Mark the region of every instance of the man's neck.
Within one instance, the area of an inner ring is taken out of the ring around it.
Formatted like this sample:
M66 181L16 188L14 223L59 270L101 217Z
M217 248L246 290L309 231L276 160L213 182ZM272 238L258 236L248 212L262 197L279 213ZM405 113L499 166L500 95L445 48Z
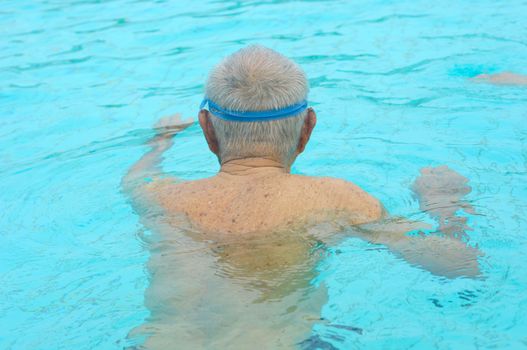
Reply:
M238 159L230 160L222 164L218 175L223 176L252 176L280 174L285 174L289 173L289 168L287 168L281 163L270 158L260 157L253 157L251 158Z

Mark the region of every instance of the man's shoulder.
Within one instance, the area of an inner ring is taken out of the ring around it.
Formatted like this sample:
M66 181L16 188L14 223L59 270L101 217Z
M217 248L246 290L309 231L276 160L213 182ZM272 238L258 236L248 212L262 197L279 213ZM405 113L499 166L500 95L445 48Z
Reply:
M186 197L190 197L204 185L203 183L205 179L201 180L185 181L178 180L177 178L159 178L152 181L145 186L146 188L147 195L152 201L157 202L162 205L166 205L178 203L182 204Z
M324 201L327 206L362 216L369 221L379 219L383 214L384 210L382 205L378 199L368 193L359 186L349 181L337 178L327 177L314 177L308 176L292 175L296 177L296 181L303 183L306 190L310 191L317 199Z
M291 175L291 178L296 181L301 182L309 186L317 186L327 191L338 191L336 192L344 191L356 193L363 193L367 195L367 193L357 185L349 181L338 178L330 177L309 176L301 175Z

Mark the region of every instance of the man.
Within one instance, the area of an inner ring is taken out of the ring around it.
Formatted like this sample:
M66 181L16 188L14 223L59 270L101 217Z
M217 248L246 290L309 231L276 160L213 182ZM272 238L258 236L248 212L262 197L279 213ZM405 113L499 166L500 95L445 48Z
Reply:
M467 207L461 198L471 190L466 184L467 180L446 167L424 169L414 188L424 210L431 209L446 235L406 236L406 232L431 229L420 224L388 217L379 201L354 184L340 179L294 175L290 173L291 165L304 150L316 123L316 112L307 106L308 84L304 73L296 64L275 51L259 46L250 46L231 55L212 70L207 83L205 97L198 118L210 150L217 156L221 167L217 176L195 181L180 181L163 175L159 169L162 154L173 145L172 137L190 124L175 117L162 120L157 127L158 133L150 143L153 148L132 167L122 183L146 223L166 239L185 240L184 249L200 250L200 257L173 253L153 256L149 267L153 276L146 300L154 316L150 321L150 347L165 348L176 342L204 348L244 348L256 341L264 348L288 348L296 344L309 344L309 329L325 299L323 288L314 288L309 282L314 278L317 259L310 253L322 244L332 244L340 237L353 235L386 246L412 263L424 267L434 273L448 277L478 276L477 251L455 238L464 228L464 221L452 220L458 210ZM298 301L285 323L280 316L292 300ZM209 310L221 307L220 318L214 320L216 313ZM212 284L217 293L206 290L203 286ZM211 328L203 324L203 318L215 325ZM171 294L186 289L177 299ZM244 279L242 290L235 282ZM176 330L179 334L176 339L170 337ZM227 318L229 327L221 326ZM228 335L242 329L242 334Z

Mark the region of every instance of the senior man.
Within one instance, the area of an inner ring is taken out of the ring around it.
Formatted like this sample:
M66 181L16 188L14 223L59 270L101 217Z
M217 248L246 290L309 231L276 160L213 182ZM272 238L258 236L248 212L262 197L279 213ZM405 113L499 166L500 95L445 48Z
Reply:
M459 209L468 208L462 197L470 191L465 178L446 167L424 169L414 188L423 210L430 210L439 222L443 235L404 235L410 231L428 227L401 219L389 217L379 201L351 182L335 178L302 176L290 173L291 165L306 146L317 121L315 111L307 106L308 84L305 74L298 65L275 51L259 46L249 46L229 56L213 69L206 85L205 97L198 118L209 148L218 158L220 169L216 176L194 181L180 181L163 175L159 167L162 154L173 145L172 137L190 124L176 117L161 120L155 129L159 132L150 142L152 149L133 166L124 179L123 185L146 224L167 240L176 239L200 254L154 254L149 265L153 277L147 293L147 304L154 315L146 327L150 333L150 348L190 347L197 348L248 348L258 342L260 348L288 348L295 345L316 347L320 341L309 337L309 331L325 299L323 288L313 291L309 281L315 277L316 258L309 254L319 242L331 244L340 237L354 235L375 243L384 244L411 263L424 267L433 273L449 277L478 275L477 251L456 238L464 233L465 221L453 219ZM237 290L239 280L247 282L244 288ZM291 309L291 298L299 302ZM211 312L221 304L221 312ZM287 323L282 317L288 309ZM215 285L211 290L203 286Z

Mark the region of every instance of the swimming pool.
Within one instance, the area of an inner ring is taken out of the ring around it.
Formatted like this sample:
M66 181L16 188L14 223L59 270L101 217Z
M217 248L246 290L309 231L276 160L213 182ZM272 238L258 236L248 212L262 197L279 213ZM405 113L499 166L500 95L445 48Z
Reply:
M425 219L411 195L409 186L423 166L446 164L470 179L470 201L478 213L469 217L471 242L487 254L480 260L485 280L444 279L412 266L388 252L354 238L344 241L320 264L317 280L326 284L329 296L320 316L343 328L316 325L314 331L338 349L418 349L527 348L526 210L527 206L526 89L475 84L467 78L480 74L507 70L526 74L527 40L527 4L523 1L447 1L432 3L424 1L206 1L193 3L170 1L22 1L0 3L0 243L3 249L0 267L0 349L120 349L134 344L127 334L149 316L142 298L149 282L146 266L150 254L142 237L147 234L120 189L120 181L127 168L144 152L151 125L161 116L180 112L193 117L201 100L206 73L220 58L250 43L262 43L300 62L311 80L310 102L318 111L319 123L308 148L292 169L296 173L334 176L352 180L380 199L393 214ZM182 178L193 179L212 175L218 168L196 125L183 132L165 160L165 168Z

